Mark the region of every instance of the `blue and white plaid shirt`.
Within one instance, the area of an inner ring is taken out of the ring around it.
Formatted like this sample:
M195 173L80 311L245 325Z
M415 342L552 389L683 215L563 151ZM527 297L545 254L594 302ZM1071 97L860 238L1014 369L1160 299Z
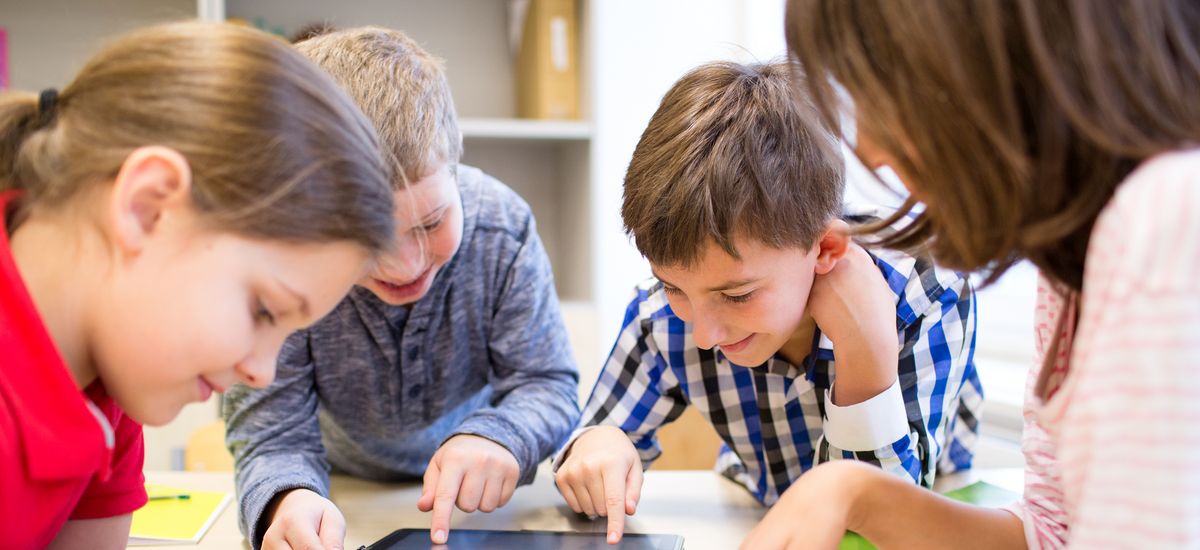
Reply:
M826 395L837 371L831 341L817 330L813 349L802 366L794 366L778 355L753 369L732 364L718 348L700 350L692 340L690 325L673 314L660 281L653 278L639 285L627 311L620 334L584 409L581 426L613 425L628 433L646 467L662 453L655 436L656 430L679 417L690 403L710 422L725 443L716 469L745 485L763 503L772 505L797 477L821 461L857 458L925 486L932 486L936 471L948 472L971 467L983 395L973 360L976 321L973 290L964 275L935 266L929 261L891 250L872 250L876 265L896 296L898 334L903 343L899 358L898 384L907 414L908 433L888 445L869 451L848 451L834 447L825 439ZM880 216L880 210L845 216L856 223Z

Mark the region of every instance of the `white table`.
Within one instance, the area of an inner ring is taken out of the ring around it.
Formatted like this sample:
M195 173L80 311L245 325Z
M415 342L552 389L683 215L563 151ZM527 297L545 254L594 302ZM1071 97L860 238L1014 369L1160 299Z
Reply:
M626 522L626 533L673 533L683 536L687 550L734 549L767 511L742 488L711 471L650 471L646 474L638 512ZM398 528L429 528L430 514L419 512L415 504L420 494L420 485L415 483L387 484L334 475L331 481L331 496L348 520L346 547L351 550L372 543ZM543 466L533 484L518 489L507 506L489 514L455 511L451 528L519 530L524 529L605 533L606 523L603 518L593 521L581 518L569 509L558 493L547 467ZM148 482L199 490L233 491L232 473L146 472ZM197 547L205 549L248 548L237 527L236 502L227 507ZM935 487L940 491L949 491L980 479L1020 492L1021 470L979 470L968 475L942 476ZM180 549L179 545L149 548Z

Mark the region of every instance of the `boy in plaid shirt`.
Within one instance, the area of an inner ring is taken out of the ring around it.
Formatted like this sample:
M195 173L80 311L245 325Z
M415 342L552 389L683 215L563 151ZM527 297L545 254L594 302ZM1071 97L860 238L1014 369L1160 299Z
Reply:
M795 98L786 64L743 65L724 62L705 65L687 74L668 92L638 144L627 173L622 213L626 228L656 276L637 287L621 331L583 413L583 421L555 462L556 482L568 504L577 512L608 517L608 541L620 540L626 515L636 510L644 468L661 454L654 433L692 405L710 421L724 442L717 469L745 485L763 504L771 505L799 475L821 462L840 459L865 461L924 486L931 486L937 473L970 467L982 394L973 362L975 318L973 290L964 276L900 251L865 249L850 238L850 224L877 223L887 211L842 206L843 165L834 136L811 122L818 119L811 105Z

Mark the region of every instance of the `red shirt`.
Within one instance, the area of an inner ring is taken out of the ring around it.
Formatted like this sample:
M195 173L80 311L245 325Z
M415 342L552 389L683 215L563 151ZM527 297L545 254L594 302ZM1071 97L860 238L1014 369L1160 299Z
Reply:
M5 222L5 212L18 193L0 193L0 516L5 526L0 537L5 548L43 548L49 544L69 519L90 519L124 515L141 507L147 500L142 472L144 452L141 426L125 416L98 381L81 392L61 358L26 289L12 257Z

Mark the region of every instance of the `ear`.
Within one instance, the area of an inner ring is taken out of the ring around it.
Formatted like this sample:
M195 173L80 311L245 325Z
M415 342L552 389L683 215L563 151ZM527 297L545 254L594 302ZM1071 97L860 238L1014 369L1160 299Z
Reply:
M828 223L824 232L818 238L813 248L817 255L815 270L818 275L824 275L832 271L839 261L845 256L851 244L850 231L849 225L839 219L834 219Z
M117 246L127 252L138 252L143 248L148 237L158 229L163 215L171 210L188 204L190 194L191 178L190 166L182 155L173 149L161 146L147 146L136 149L126 157L114 182L109 208L109 213Z

